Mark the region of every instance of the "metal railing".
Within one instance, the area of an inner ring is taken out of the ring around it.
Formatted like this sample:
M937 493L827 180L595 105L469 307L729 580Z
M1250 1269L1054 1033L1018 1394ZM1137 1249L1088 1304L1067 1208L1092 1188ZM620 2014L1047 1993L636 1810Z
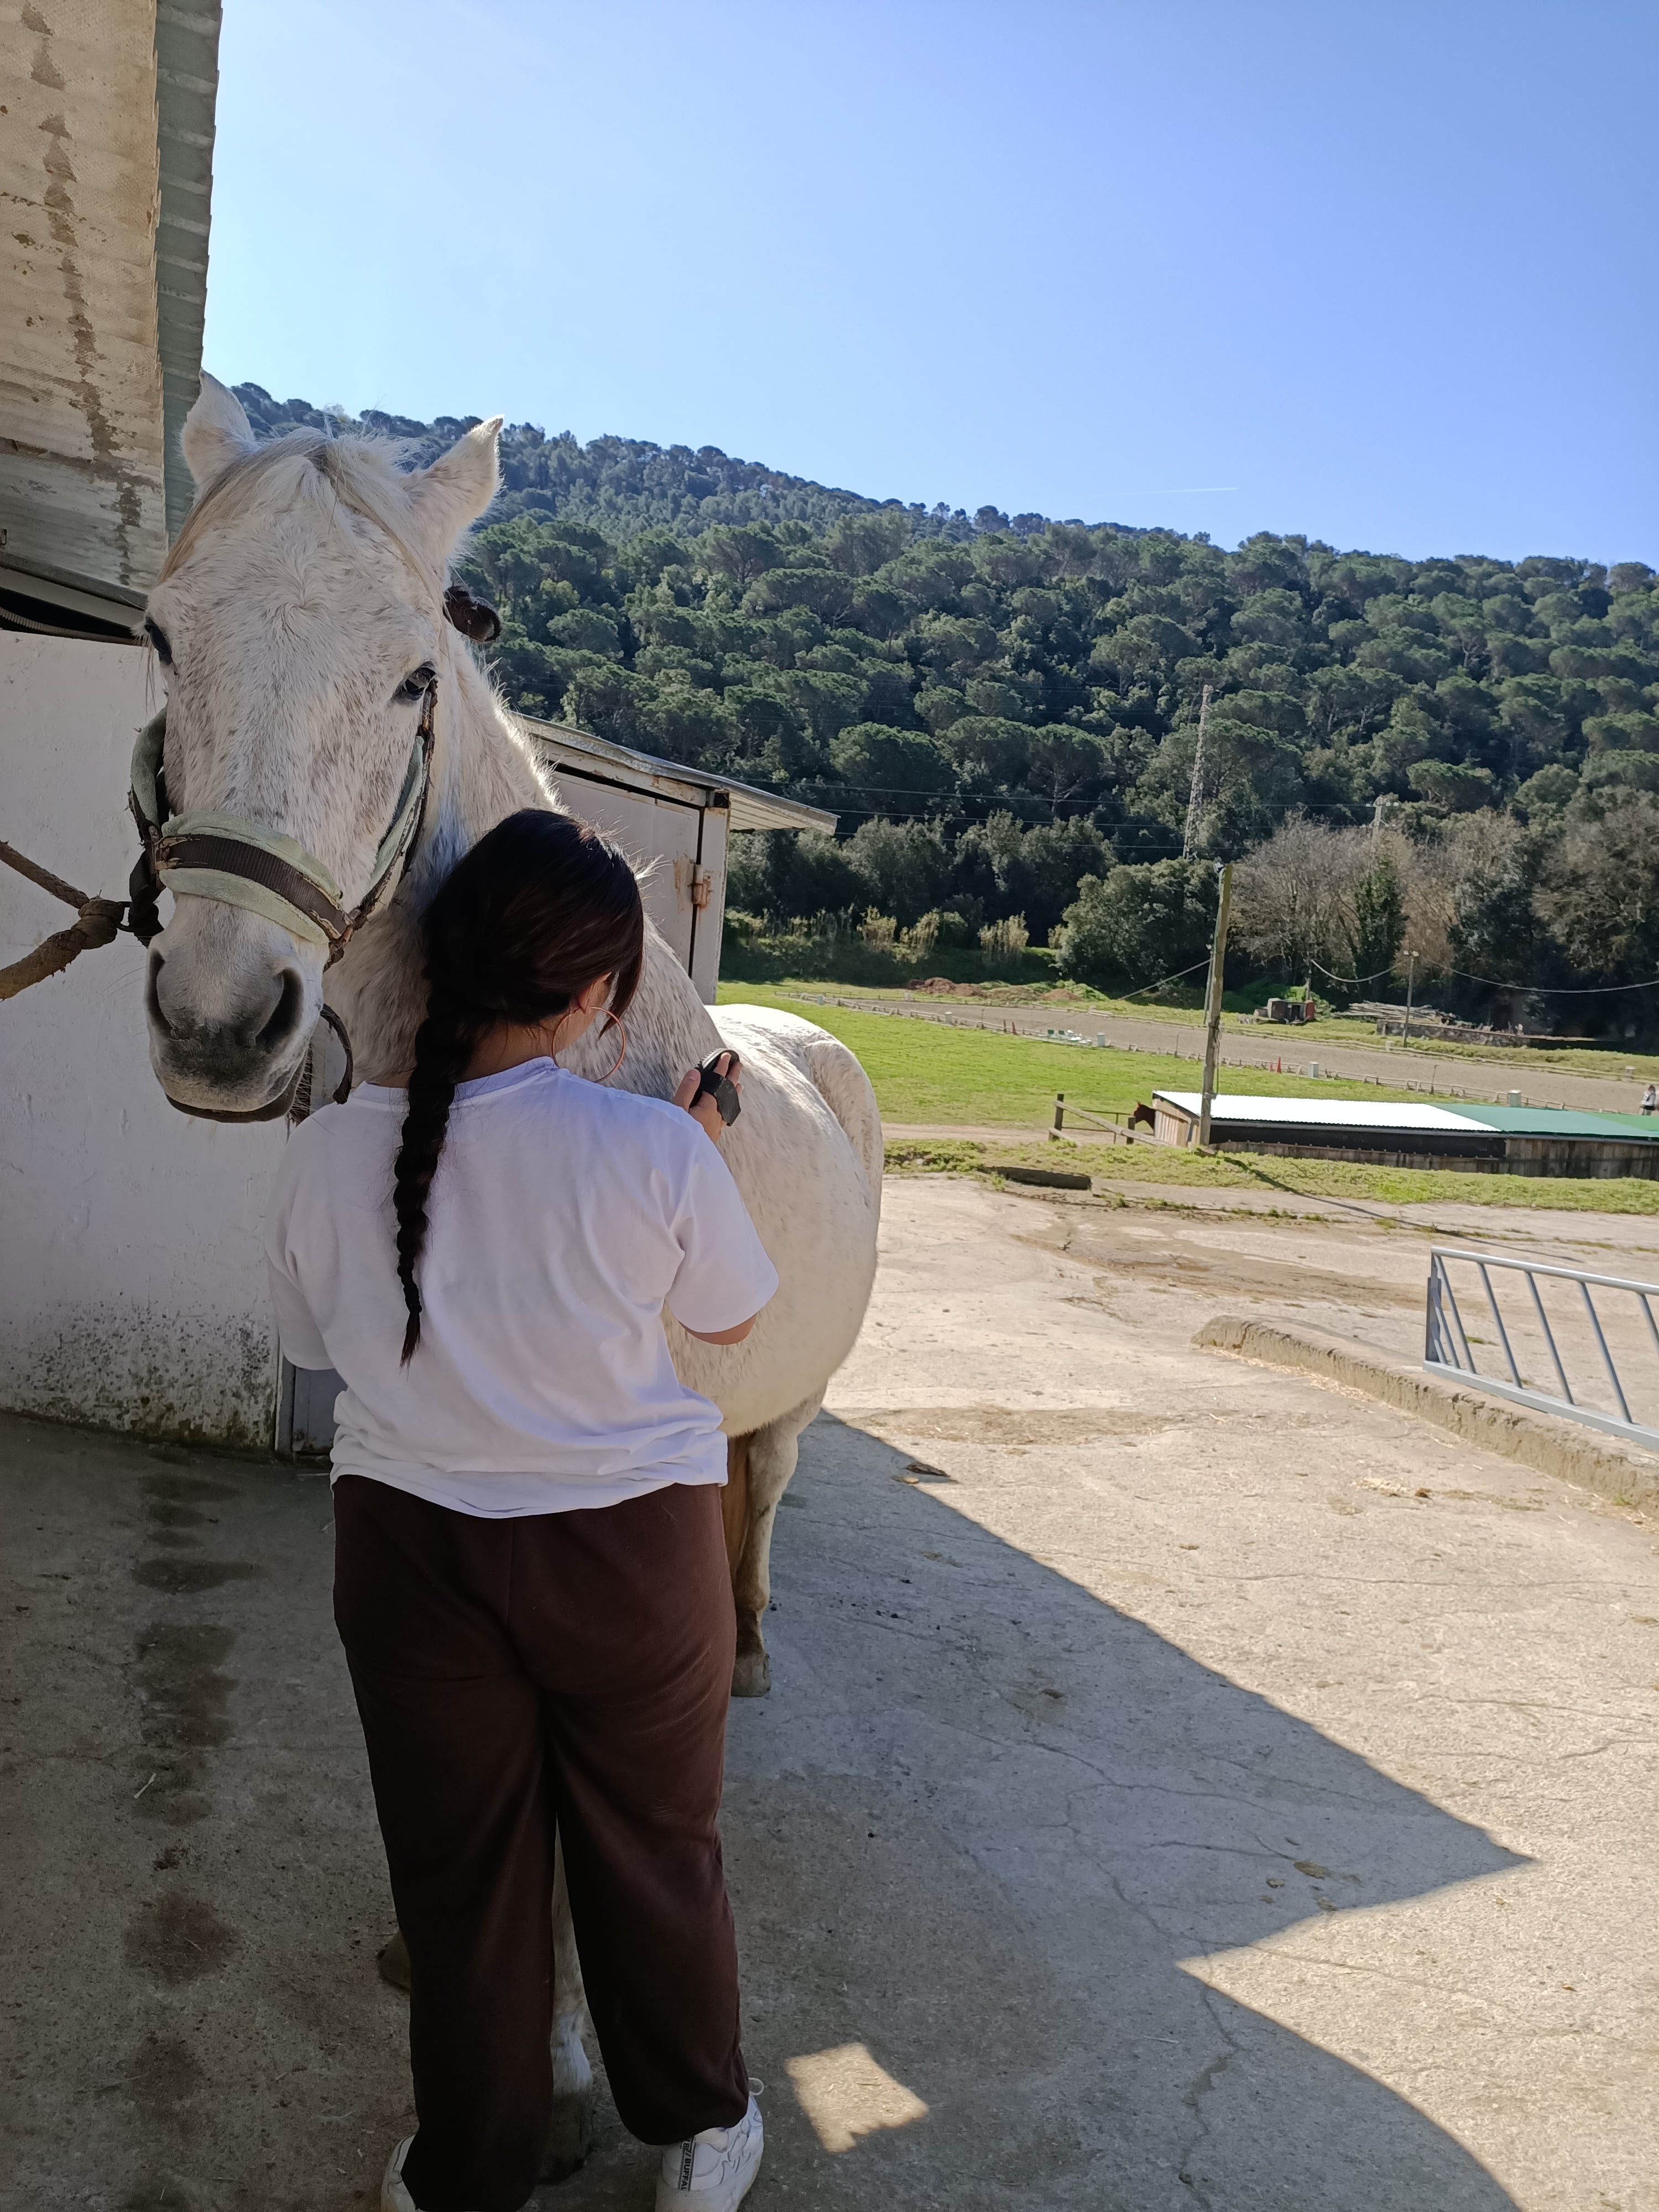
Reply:
M1659 1450L1659 1328L1651 1306L1659 1285L1482 1252L1437 1246L1431 1249L1424 1366L1430 1372L1474 1384L1489 1392ZM1474 1270L1509 1379L1481 1372L1473 1346L1492 1343L1466 1325L1451 1273L1453 1265ZM1522 1277L1529 1304L1515 1298L1506 1316L1492 1279L1494 1272ZM1616 1320L1599 1309L1592 1294L1595 1290L1625 1295ZM1547 1387L1524 1370L1547 1363L1554 1387ZM1548 1285L1556 1310L1553 1318L1540 1285Z

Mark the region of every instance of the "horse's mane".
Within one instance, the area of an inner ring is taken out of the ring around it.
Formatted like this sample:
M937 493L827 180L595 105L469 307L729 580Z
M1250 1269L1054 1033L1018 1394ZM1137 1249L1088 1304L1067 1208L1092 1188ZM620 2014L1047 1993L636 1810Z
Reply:
M263 443L229 464L198 496L160 572L162 581L180 569L208 530L240 519L272 493L275 504L291 505L308 498L343 506L375 526L389 538L426 591L441 605L446 577L416 550L404 472L396 465L401 447L389 440L335 437L302 428Z

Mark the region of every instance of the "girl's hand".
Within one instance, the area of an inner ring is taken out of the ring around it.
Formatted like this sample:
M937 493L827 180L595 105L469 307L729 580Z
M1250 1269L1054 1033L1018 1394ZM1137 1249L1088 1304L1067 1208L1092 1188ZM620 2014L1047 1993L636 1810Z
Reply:
M719 1146L726 1127L713 1097L696 1097L701 1081L701 1071L695 1066L683 1078L674 1094L673 1103L690 1113L713 1142ZM719 1073L728 1077L739 1091L743 1085L738 1054L732 1052L722 1052L717 1063Z

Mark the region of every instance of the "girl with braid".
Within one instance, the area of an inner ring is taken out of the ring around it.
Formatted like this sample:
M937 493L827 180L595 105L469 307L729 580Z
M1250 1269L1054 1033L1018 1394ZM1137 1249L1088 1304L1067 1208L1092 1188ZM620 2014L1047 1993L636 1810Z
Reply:
M418 2131L392 2154L382 2212L520 2212L538 2179L551 2112L551 1905L556 1828L592 2016L621 2117L641 2139L664 2145L658 2212L732 2212L757 2176L763 2133L740 2050L735 1945L716 1826L735 1627L719 1503L726 1457L716 1407L681 1383L668 1356L662 1310L708 1343L738 1343L778 1284L719 1150L723 1122L691 1070L670 1102L600 1086L559 1066L557 1055L601 1019L617 1034L641 971L644 921L637 880L620 851L568 817L534 810L501 823L454 868L423 918L428 1005L404 1088L367 1085L303 1122L288 1145L270 1209L266 1254L283 1349L296 1365L337 1369L335 1610L352 1678L411 1983L410 2049Z

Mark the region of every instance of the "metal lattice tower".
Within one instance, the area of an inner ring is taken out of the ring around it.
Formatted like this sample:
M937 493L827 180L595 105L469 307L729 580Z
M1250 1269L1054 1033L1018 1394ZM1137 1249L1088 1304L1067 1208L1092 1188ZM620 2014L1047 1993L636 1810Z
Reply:
M1206 727L1212 689L1206 684L1202 691L1197 740L1184 832L1182 858L1187 860L1194 858L1201 836L1204 806L1203 781Z

